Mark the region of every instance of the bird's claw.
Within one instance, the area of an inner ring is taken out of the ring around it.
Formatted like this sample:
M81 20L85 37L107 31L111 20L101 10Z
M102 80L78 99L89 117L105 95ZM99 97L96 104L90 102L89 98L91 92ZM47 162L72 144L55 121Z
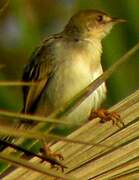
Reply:
M53 152L52 151L50 148L51 147L47 144L44 144L43 148L40 149L40 151L43 155L44 157L48 157L52 160L51 164L50 162L51 168L55 168L57 170L61 169L62 172L64 172L64 169L67 168L67 167L59 163L58 164L58 160L64 160L64 158L62 154ZM41 162L45 162L43 161L45 160L41 161Z
M56 165L58 164L51 164L51 168L54 169L56 169L58 171L60 168L63 173L66 167L67 169L67 167Z
M90 118L89 116L89 120L95 118L99 117L101 119L100 122L100 123L104 123L110 121L112 121L112 124L118 126L116 127L121 127L122 124L122 127L125 126L123 121L122 121L121 117L119 113L112 111L114 112L109 112L109 111L104 109L100 109L92 112Z
M49 146L48 144L45 144L43 148L41 148L41 152L42 152L44 156L50 156L48 157L53 158L59 160L64 160L64 158L62 154L53 152L52 151Z

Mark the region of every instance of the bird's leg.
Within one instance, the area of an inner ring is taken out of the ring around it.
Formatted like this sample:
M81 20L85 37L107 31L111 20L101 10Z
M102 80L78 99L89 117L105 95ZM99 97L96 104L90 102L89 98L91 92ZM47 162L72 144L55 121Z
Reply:
M64 160L63 156L61 155L63 154L52 152L52 150L50 148L50 144L45 143L42 149L41 150L42 154L45 156L47 156L51 158L62 160Z
M121 118L119 113L115 112L116 111L109 112L108 110L104 109L97 109L99 110L92 111L90 116L89 119L90 120L98 117L98 118L102 119L100 121L100 123L104 123L110 121L112 121L112 124L118 126L119 128L121 123L122 127L124 126L124 123Z
M63 160L64 159L62 155L59 153L52 152L50 148L50 144L47 143L47 145L43 140L43 148L40 149L40 151L43 155L43 157L45 157L49 159L50 161L51 168L56 168L58 170L60 167L61 169L61 171L64 172L64 169L67 168L67 167L61 164L58 160ZM41 162L44 162L43 158Z

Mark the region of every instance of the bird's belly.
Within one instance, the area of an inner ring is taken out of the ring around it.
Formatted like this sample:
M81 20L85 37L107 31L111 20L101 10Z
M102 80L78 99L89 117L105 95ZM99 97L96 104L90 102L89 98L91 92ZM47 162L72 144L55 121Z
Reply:
M85 64L77 64L72 66L70 62L70 66L62 65L60 67L55 73L49 82L46 90L43 97L44 103L48 101L51 105L51 110L53 111L64 105L64 104L70 100L83 89L91 83L94 79L91 72L89 67L84 65ZM77 121L77 123L85 121L89 116L92 109L96 109L99 106L105 95L105 85L103 84L94 92L83 102L74 110L64 117L64 119L69 120L75 124ZM46 109L48 107L47 106L48 102L46 105Z
M53 96L51 98L54 103L54 109L55 109L63 105L70 100L78 93L84 88L92 81L91 75L86 69L86 73L85 70L80 72L73 69L69 70L71 71L64 72L63 77L59 74L62 74L59 72L49 87L50 88L49 93L51 90L51 93L53 88L54 89ZM91 103L92 101L90 96L87 100L67 116L65 117L66 119L74 122L75 124L75 121L81 121L87 117L90 111L91 107Z

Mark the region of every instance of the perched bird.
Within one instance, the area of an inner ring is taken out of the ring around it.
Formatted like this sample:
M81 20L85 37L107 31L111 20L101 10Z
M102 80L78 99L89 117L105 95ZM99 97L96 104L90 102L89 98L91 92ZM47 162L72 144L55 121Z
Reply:
M23 112L28 113L34 113L42 115L47 116L61 106L62 106L70 100L83 89L103 73L101 62L102 46L102 40L110 31L114 25L120 22L122 22L125 20L114 18L103 12L96 10L90 9L92 10L83 10L74 15L70 20L62 32L58 34L49 36L45 39L41 45L36 49L31 58L31 61L27 65L24 72L23 79L25 81L39 81L38 86L26 87L23 88L24 100L24 108ZM82 122L88 119L92 110L96 110L104 100L106 96L106 87L104 83L78 107L67 116L63 118L67 121L68 120L73 121L73 125L76 122Z
M114 18L103 12L98 10L91 9L89 10L82 10L72 16L68 23L65 27L63 31L57 34L49 36L45 39L42 43L34 52L29 62L26 66L23 76L23 81L39 81L37 86L25 87L23 88L24 102L23 113L32 113L43 116L47 116L58 108L66 103L103 73L101 62L102 48L102 41L104 38L110 31L115 24L125 21L121 19ZM91 94L88 98L69 114L64 118L65 121L69 121L75 123L82 122L86 121L89 117L92 110L98 109L106 96L106 86L104 82L96 91Z

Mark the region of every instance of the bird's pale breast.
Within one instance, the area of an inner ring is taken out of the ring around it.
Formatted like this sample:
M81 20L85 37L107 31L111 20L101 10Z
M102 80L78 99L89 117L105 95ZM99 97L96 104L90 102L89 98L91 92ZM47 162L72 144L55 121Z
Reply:
M68 46L63 48L63 46L58 45L59 49L57 54L56 61L59 61L58 65L52 77L48 83L46 89L43 96L42 97L43 105L45 102L46 106L45 108L49 107L52 111L55 110L61 106L62 106L93 81L102 73L102 68L100 63L99 62L97 66L94 70L92 60L97 61L97 58L99 58L98 61L100 61L101 52L101 48L100 51L96 49L96 54L92 52L94 51L92 45L89 44L89 48L88 46L87 49L83 48L71 48L68 44ZM105 97L106 87L105 89L105 84L103 84L94 92L80 105L68 115L64 118L71 121L72 123L85 121L89 116L92 109L94 109L98 108Z

